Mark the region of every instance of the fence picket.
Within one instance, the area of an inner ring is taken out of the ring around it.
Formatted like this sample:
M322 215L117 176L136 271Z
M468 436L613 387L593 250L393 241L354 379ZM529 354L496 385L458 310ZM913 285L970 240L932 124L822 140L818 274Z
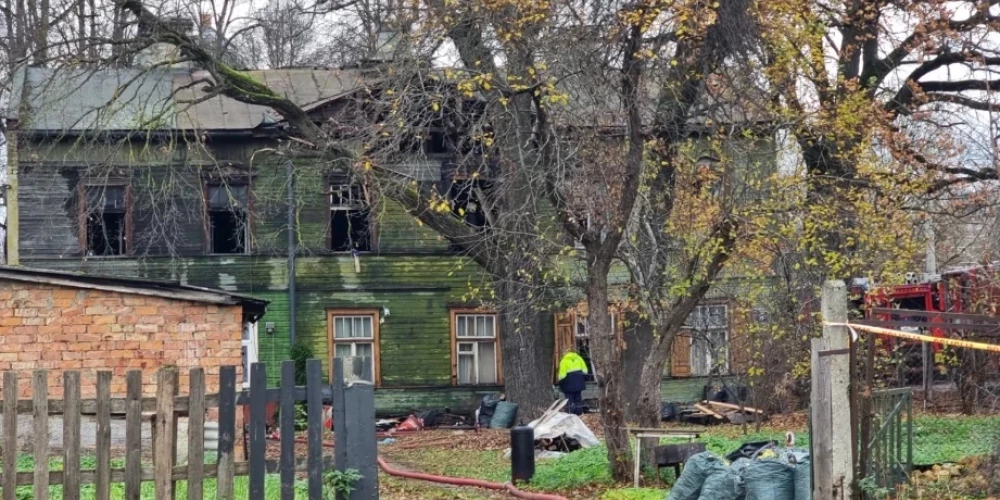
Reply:
M188 500L203 500L204 455L204 432L205 410L204 404L205 388L204 370L200 368L191 368L190 373L189 414L188 428L189 432L188 439L188 469L187 496Z
M16 410L18 395L18 373L11 371L6 371L3 376L3 430L4 434L2 459L3 463L3 489L2 496L3 500L16 500L16 490L17 480L16 475L17 451L17 414Z
M266 406L266 366L261 363L254 363L251 368L250 405L250 420L249 424L250 440L250 467L249 488L250 498L263 498L264 490L265 462Z
M313 500L322 500L323 489L322 478L322 391L322 369L320 359L309 359L306 364L307 416L307 438L308 444L307 455L308 499Z
M34 471L34 499L39 500L47 500L49 496L49 476L48 457L49 453L48 426L48 370L36 370L33 372L32 387L34 409L33 413Z
M219 417L219 435L217 497L220 500L232 500L233 494L235 426L236 370L235 366L223 366L220 370Z
M295 459L294 452L295 440L290 438L294 436L295 404L295 396L294 392L295 380L295 361L291 360L282 361L281 369L280 396L280 408L279 412L280 422L279 429L283 438L280 442L280 464L281 500L294 500L295 492L294 486L295 478L294 463Z
M142 472L141 453L142 391L142 370L129 370L126 375L126 452L125 475L125 500L140 500Z
M110 411L110 387L112 372L103 370L97 372L97 406L96 473L96 500L110 500L111 468L110 459L111 436Z
M81 429L80 396L80 373L76 371L65 371L64 376L64 397L65 413L63 417L63 467L64 471L63 486L63 500L78 500L80 496L80 451Z
M174 409L174 397L176 393L178 377L176 369L172 367L160 368L158 375L158 385L157 390L158 406L156 418L156 422L153 459L154 463L154 479L156 500L174 500L172 472L176 446L176 433Z

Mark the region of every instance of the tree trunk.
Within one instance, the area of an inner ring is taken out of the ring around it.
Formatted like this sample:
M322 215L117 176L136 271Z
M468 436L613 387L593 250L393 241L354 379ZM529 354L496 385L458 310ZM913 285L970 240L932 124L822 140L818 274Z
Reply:
M617 480L623 481L629 478L631 471L631 453L627 430L626 405L621 346L611 326L611 319L608 309L608 271L610 262L598 262L589 264L587 285L588 311L588 322L591 330L592 354L596 366L598 391L598 399L612 475Z
M497 302L500 306L499 316L500 324L500 337L505 394L508 400L518 404L518 419L526 423L541 415L553 402L555 395L552 382L552 350L544 341L542 325L543 316L529 303L525 300L531 287L525 283L500 281L496 283Z

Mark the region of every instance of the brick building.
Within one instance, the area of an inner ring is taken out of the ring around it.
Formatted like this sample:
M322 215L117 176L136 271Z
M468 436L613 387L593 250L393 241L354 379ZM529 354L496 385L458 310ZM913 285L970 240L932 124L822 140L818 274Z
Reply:
M155 395L156 372L161 366L173 365L179 367L181 387L186 389L188 368L199 366L205 368L208 392L217 392L219 367L226 365L243 366L242 355L248 346L245 341L266 309L266 301L222 291L167 282L94 276L25 268L0 266L0 370L24 371L42 368L49 369L50 396L60 397L63 370L80 370L83 397L94 397L96 370L113 370L112 394L124 394L125 371L140 368L144 374L144 395ZM31 397L27 375L22 377L20 397Z

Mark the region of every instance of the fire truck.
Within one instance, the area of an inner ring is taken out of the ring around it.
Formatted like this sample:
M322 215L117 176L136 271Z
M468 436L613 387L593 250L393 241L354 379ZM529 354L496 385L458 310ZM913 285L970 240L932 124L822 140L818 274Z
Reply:
M895 328L940 338L958 335L956 328L943 328L947 322L953 327L954 317L909 314L905 311L971 314L975 315L996 316L1000 307L1000 266L993 265L973 266L950 269L939 275L918 277L915 273L909 273L903 285L873 287L864 279L852 280L850 291L856 317L874 320L900 322ZM877 343L886 355L883 359L893 359L896 363L897 375L911 382L920 381L923 362L923 347L921 342L880 335ZM934 357L934 370L937 377L947 373L945 350L940 344L931 344L930 350ZM898 309L899 313L887 313L885 309Z

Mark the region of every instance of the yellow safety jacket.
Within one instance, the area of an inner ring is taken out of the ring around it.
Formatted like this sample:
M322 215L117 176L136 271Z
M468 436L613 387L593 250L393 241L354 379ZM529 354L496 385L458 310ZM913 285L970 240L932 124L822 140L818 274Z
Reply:
M563 356L559 364L558 379L560 381L566 377L570 372L577 371L582 371L585 375L589 372L585 361L580 355L574 352L570 352Z

